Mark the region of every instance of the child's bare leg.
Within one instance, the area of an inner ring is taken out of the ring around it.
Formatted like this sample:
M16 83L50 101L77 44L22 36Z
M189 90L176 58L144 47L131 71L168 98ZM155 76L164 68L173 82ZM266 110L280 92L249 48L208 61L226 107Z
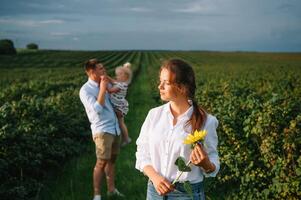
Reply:
M119 124L121 128L123 134L123 138L124 140L122 141L127 142L129 141L128 130L126 125L124 121L124 117L121 117L119 120Z
M124 118L122 114L119 110L116 110L116 112L118 120L122 135L122 141L124 142L128 142L129 138L128 134L128 130L124 122Z

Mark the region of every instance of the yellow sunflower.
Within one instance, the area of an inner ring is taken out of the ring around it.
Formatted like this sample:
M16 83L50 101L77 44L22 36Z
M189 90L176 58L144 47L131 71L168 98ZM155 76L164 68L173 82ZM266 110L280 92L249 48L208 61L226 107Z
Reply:
M207 135L207 131L205 130L200 130L202 131L194 130L196 131L192 134L187 134L189 135L185 138L184 143L185 144L195 144L196 142L204 140L205 136Z

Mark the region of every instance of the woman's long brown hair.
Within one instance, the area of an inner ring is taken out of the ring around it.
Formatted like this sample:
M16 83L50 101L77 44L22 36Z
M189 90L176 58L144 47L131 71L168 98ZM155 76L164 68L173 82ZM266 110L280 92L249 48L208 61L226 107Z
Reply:
M203 108L198 105L195 99L195 89L196 91L195 75L192 67L186 62L180 59L172 59L165 61L161 67L160 73L162 69L166 69L170 71L173 75L171 82L176 85L183 88L185 94L188 98L188 99L192 101L193 111L191 118L187 121L186 125L191 125L193 133L196 130L200 130L204 124L206 120L206 116L207 116L206 112Z

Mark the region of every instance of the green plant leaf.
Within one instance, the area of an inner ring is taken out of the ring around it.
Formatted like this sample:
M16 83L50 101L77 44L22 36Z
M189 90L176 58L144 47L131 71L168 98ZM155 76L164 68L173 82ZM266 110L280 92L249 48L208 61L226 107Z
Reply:
M299 168L296 169L296 174L299 176L301 176L301 169Z
M192 192L193 194L191 185L189 181L185 181L183 184L185 190L189 195L192 199L193 197Z
M191 170L191 168L190 167L186 165L185 160L183 157L178 157L175 163L176 166L177 164L179 171L186 172L190 172Z

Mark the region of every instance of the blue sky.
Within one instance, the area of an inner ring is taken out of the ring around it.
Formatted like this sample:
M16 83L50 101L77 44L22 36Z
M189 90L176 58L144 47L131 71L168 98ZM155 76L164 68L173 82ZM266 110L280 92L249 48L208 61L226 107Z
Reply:
M154 0L150 1L134 0L23 0L1 0L0 13L0 39L9 38L13 40L16 47L23 47L32 42L36 43L43 49L107 50L146 49L195 50L247 51L301 51L301 0Z

